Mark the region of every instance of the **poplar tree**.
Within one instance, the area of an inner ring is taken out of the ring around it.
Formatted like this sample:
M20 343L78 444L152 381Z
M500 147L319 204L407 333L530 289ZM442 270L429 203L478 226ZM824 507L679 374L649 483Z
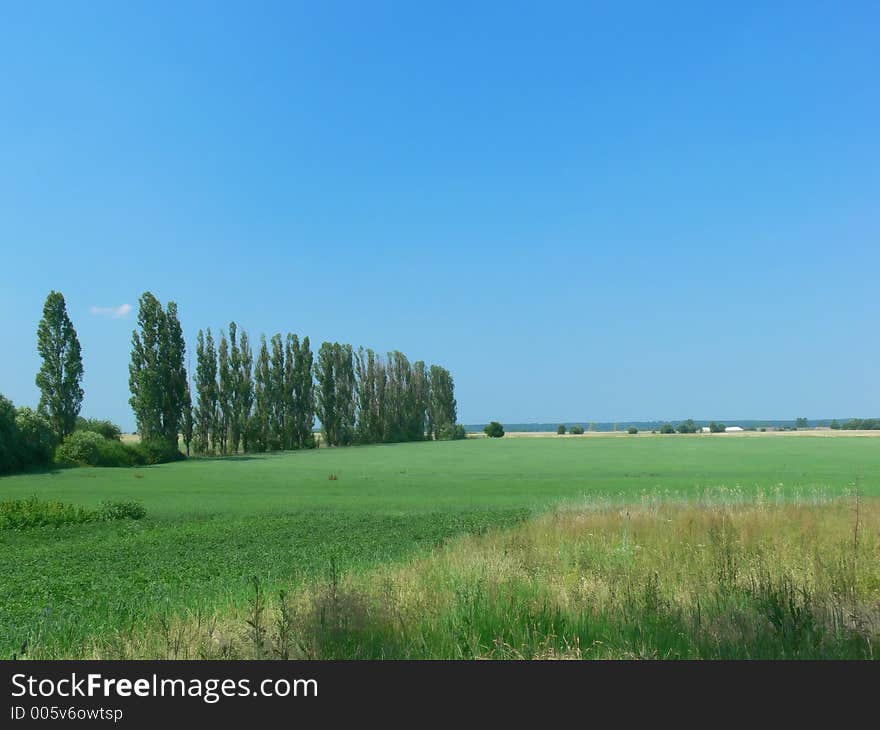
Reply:
M291 449L297 448L296 415L294 389L295 391L295 360L296 354L294 346L296 336L288 332L285 340L284 361L283 401L284 421L284 449Z
M76 332L67 313L65 300L61 292L51 291L44 304L43 315L37 330L37 350L43 362L36 376L36 383L41 393L38 408L39 413L46 417L57 437L61 439L73 432L84 394L81 385L83 370L80 345Z
M301 342L295 334L292 341L294 359L293 372L294 439L296 448L314 448L316 445L313 431L315 418L315 393L313 375L313 357L310 347L310 340L306 335Z
M196 453L205 454L209 453L212 448L212 439L215 431L214 422L217 405L217 385L216 381L217 361L213 338L209 327L206 335L200 330L198 334L196 357L197 361L195 382L196 394L196 402L194 416L195 425L194 444Z
M229 356L229 344L225 333L221 331L220 343L218 350L218 397L219 419L218 425L220 450L223 455L228 454L228 437L232 410L233 382Z
M182 436L186 451L186 455L190 457L190 449L194 434L193 408L192 403L191 392L189 384L189 380L187 377L185 392L182 417Z
M233 454L238 453L241 440L242 430L242 375L241 354L237 338L237 326L234 321L229 323L229 334L230 356L229 363L231 384L229 430L229 448Z
M413 365L410 388L409 407L407 421L407 434L408 440L420 441L425 439L426 419L426 414L428 406L429 392L428 376L424 361L418 361Z
M271 363L269 379L270 406L269 417L269 435L270 449L275 450L285 448L285 440L286 426L285 421L287 410L287 398L285 390L285 375L284 344L280 334L275 334L271 340Z
M252 372L253 364L253 355L249 342L247 332L243 330L240 339L240 351L237 383L238 407L238 417L242 451L248 452L250 444L252 410L254 398L254 388Z
M428 400L429 419L434 438L446 437L451 430L457 420L457 406L454 396L454 382L448 370L438 365L431 365L429 373L429 380L430 392Z
M315 370L315 376L317 383L317 416L321 423L322 437L323 443L327 446L334 446L339 444L338 435L339 431L336 401L335 366L335 352L333 343L324 342L319 349Z
M140 297L138 320L140 331L134 330L132 336L132 351L129 369L130 403L133 408L142 442L163 441L177 445L184 403L186 382L185 357L185 345L175 302L169 302L166 311L150 292L146 292Z
M265 451L269 448L270 390L270 359L266 339L264 334L261 338L261 344L255 370L255 403L253 421L253 431L252 435L255 451Z

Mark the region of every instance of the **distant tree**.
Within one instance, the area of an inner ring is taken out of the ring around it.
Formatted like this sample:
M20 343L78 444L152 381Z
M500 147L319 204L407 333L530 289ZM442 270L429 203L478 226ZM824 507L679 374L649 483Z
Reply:
M709 424L709 428L711 433L721 433L725 431L725 424L721 423L717 423L713 421Z
M266 451L270 445L270 429L271 393L270 358L266 338L262 334L260 348L255 367L254 379L255 383L255 395L254 410L252 422L252 437L254 449L258 451Z
M268 438L270 450L284 449L286 445L286 417L289 411L289 397L285 387L285 370L284 343L279 332L271 337L271 353L269 377L269 425Z
M502 424L496 421L492 421L484 428L484 432L488 438L499 438L505 435L504 429Z
M835 430L839 430L841 427L839 423L835 418L830 424L830 428Z
M576 435L583 435L585 430L584 426L580 424L576 424L571 427L570 433Z
M18 429L16 423L16 410L12 402L0 394L0 474L9 473L19 470L23 466L21 462Z
M638 433L638 428L634 426L630 426L627 430L627 434L634 435Z
M238 452L241 445L243 425L247 421L243 421L242 405L243 389L242 364L242 355L238 341L238 329L236 324L233 320L229 325L229 367L230 389L229 398L229 429L228 434L229 450L234 454Z
M243 452L248 452L250 447L251 421L254 398L253 365L253 356L247 332L242 330L240 338L239 351L239 366L236 381L237 416L240 433L241 447Z
M416 361L413 366L410 384L410 392L408 400L407 439L411 441L420 441L425 439L428 403L430 396L429 376L424 361Z
M293 374L294 434L296 448L314 448L316 444L314 434L315 408L315 395L313 375L313 357L310 347L309 337L304 337L301 342L294 334L293 343L293 353L294 357Z
M441 429L452 427L457 421L457 405L454 395L454 382L449 370L438 365L431 365L429 373L429 381L430 391L428 411L428 419L436 439Z
M79 416L76 420L75 431L89 431L98 433L106 439L117 440L121 440L121 429L117 424L105 419L86 418Z
M562 424L560 424L557 428L557 435L565 435L566 433L566 425Z
M681 422L678 427L678 432L682 434L692 434L697 432L697 426L693 419L688 419Z
M220 452L225 455L229 452L229 435L232 417L234 393L234 381L233 372L230 361L229 344L226 334L221 330L218 351L218 402L219 416L218 429Z
M674 427L669 423L664 423L660 428L659 432L662 434L674 434L676 431Z
M339 428L336 401L337 390L335 380L335 368L334 347L333 343L325 342L320 346L315 367L315 377L317 385L316 401L317 411L317 416L321 423L322 437L323 444L329 446L337 445L339 440L338 436Z
M194 424L191 391L189 384L189 380L187 377L185 392L181 427L182 437L185 447L187 456L190 456L190 451L194 433Z
M338 418L338 445L348 446L352 444L354 440L356 417L355 390L356 386L355 380L353 358L353 347L348 344L337 344L334 351L335 365L336 405Z
M194 425L193 447L197 454L208 454L216 445L213 441L216 431L215 423L217 408L217 356L211 331L209 327L206 334L199 330L197 338L195 383L196 402L193 415Z
M591 422L588 428L590 432L596 432L597 430L597 426L595 422Z
M175 303L170 301L164 311L161 304L150 292L146 292L140 297L138 323L140 330L133 331L129 384L132 395L130 400L137 422L137 429L143 442L157 441L177 445L185 393L186 377L185 362L185 345Z
M83 399L83 391L81 384L83 369L80 344L75 330L67 312L64 297L60 292L52 291L47 297L37 332L37 347L42 363L35 381L41 392L38 411L47 418L59 440L73 432Z
M803 417L796 418L795 426L799 429L808 428L809 423L807 418Z

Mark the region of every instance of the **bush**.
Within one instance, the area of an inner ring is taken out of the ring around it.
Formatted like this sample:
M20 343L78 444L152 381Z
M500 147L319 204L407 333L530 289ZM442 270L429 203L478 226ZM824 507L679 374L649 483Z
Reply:
M669 423L664 423L660 428L660 434L673 434L676 432L674 427Z
M438 429L438 440L459 440L466 439L467 437L466 431L463 425L459 424L452 425L447 425Z
M638 429L634 426L630 426L627 430L627 434L634 435L638 433Z
M583 435L585 430L583 425L577 425L571 426L570 433L576 435Z
M721 423L717 423L713 421L709 424L709 428L711 433L721 433L725 432L725 424Z
M19 457L18 448L19 439L16 421L16 411L11 401L0 394L0 474L17 471L22 465Z
M557 435L565 435L566 433L566 427L564 424L560 424L557 428Z
M106 440L99 434L89 431L76 431L66 437L56 452L56 462L64 466L99 466L103 445Z
M697 427L693 419L687 419L679 424L678 428L678 432L682 434L692 434L697 432Z
M78 417L76 421L75 431L87 431L97 433L108 439L121 440L121 429L115 424L108 420Z
M146 516L146 509L137 502L116 502L104 501L99 511L76 505L68 504L53 500L40 500L35 496L25 499L19 499L0 501L0 530L18 530L39 527L59 527L66 524L80 524L88 522L127 519L139 520Z
M58 448L54 459L59 465L66 466L128 467L160 462L148 460L156 457L139 446L130 446L114 439L108 439L93 431L81 430L70 434Z
M100 515L103 520L114 520L127 519L140 520L146 516L146 510L140 503L133 501L122 501L118 502L104 501L101 505Z
M186 459L185 455L181 452L177 443L160 439L148 441L143 441L137 444L133 449L139 454L142 463L150 465L155 464L166 463Z
M18 409L16 416L15 423L18 433L18 451L19 459L23 467L38 466L43 466L51 463L57 443L57 438L48 420L31 408L22 407Z
M505 433L502 424L496 421L492 421L485 427L484 432L488 438L498 438L503 437Z

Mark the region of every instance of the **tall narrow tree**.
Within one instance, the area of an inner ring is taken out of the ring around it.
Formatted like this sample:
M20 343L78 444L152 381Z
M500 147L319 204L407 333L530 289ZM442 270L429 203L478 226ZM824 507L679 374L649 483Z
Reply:
M314 435L315 407L315 395L313 375L313 357L310 347L310 340L306 335L301 342L295 334L292 342L294 359L293 372L294 435L296 448L314 448L316 444Z
M209 327L206 335L200 330L198 334L196 356L197 360L195 384L196 392L196 402L194 414L195 427L194 446L196 453L207 454L212 450L212 438L215 431L214 421L217 408L217 384L216 380L217 366L217 360L213 337Z
M286 448L286 417L288 410L288 398L285 388L285 370L284 343L280 334L275 334L271 340L271 362L269 382L270 398L270 423L269 428L270 448L274 450Z
M242 450L247 453L250 447L252 409L254 397L254 388L252 371L253 365L253 354L249 342L247 331L241 331L239 367L237 382L238 396L238 417L240 428Z
M229 449L233 454L238 452L240 447L242 427L242 405L241 401L242 397L241 356L238 341L238 331L235 321L229 323L229 334L230 356L229 361L231 384L229 430Z
M333 343L325 342L319 347L317 360L315 364L315 376L317 383L317 416L321 423L322 439L323 444L327 446L337 446L339 429L336 401L335 366L335 352Z
M261 338L261 344L255 368L255 401L252 437L255 451L265 451L270 448L270 438L269 431L271 404L271 392L270 359L266 339L264 334Z
M230 365L229 344L225 332L221 331L220 341L218 351L218 397L219 419L219 436L220 450L223 455L228 454L228 441L232 411L233 391L233 377Z
M83 398L81 383L83 372L80 344L75 330L67 313L65 300L60 292L52 291L47 297L37 332L38 350L42 363L35 381L41 392L38 411L48 419L59 440L73 431Z

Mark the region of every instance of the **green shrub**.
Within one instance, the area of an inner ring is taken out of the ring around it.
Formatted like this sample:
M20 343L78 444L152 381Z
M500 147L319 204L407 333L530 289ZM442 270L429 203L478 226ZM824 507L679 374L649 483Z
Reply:
M19 452L20 461L24 467L47 465L51 463L57 443L57 439L48 420L31 408L23 407L18 409L15 421L18 432Z
M681 422L678 427L678 432L682 434L692 434L697 432L697 427L693 419L688 419Z
M627 434L634 435L638 433L638 429L634 426L630 426L627 430Z
M484 432L489 438L498 438L503 437L505 433L502 424L496 421L492 421L485 427Z
M565 425L564 424L560 424L557 428L557 435L565 435L567 430Z
M452 425L446 425L438 429L437 440L457 440L466 439L467 437L466 431L463 425L459 424Z
M148 460L148 454L137 447L132 447L114 439L105 438L96 432L83 430L71 433L57 449L55 459L59 465L68 466L128 467L158 462Z
M580 435L584 434L585 429L584 429L583 425L578 424L571 427L570 433L576 435Z
M101 506L100 514L103 520L114 520L127 519L140 520L146 516L146 510L140 503L133 501L122 501L118 502L104 501Z
M10 400L0 394L0 474L17 471L22 466L18 451L19 436L16 421L16 412L14 406Z
M709 424L709 428L711 433L721 433L725 432L725 424L721 423L717 423L713 421Z
M75 431L87 431L97 433L108 439L121 440L121 429L117 425L106 419L99 419L78 417L76 421Z
M141 463L150 465L170 462L185 459L185 455L181 452L177 443L160 439L148 441L143 441L137 444L134 448L139 455Z
M46 526L58 527L64 524L75 524L97 520L97 513L81 506L67 504L56 501L41 501L35 496L25 499L0 501L0 530L7 529L23 529Z
M25 499L17 499L0 501L0 530L19 530L40 527L58 527L68 524L79 524L89 522L128 519L140 520L146 516L146 509L137 502L118 502L104 501L99 511L76 505L68 504L53 500L41 500L35 496Z
M673 434L676 432L674 427L670 423L666 423L661 426L660 431L661 434Z
M62 443L57 449L55 458L57 463L64 466L96 466L100 464L103 445L106 440L99 434L89 431L76 431L64 439Z

